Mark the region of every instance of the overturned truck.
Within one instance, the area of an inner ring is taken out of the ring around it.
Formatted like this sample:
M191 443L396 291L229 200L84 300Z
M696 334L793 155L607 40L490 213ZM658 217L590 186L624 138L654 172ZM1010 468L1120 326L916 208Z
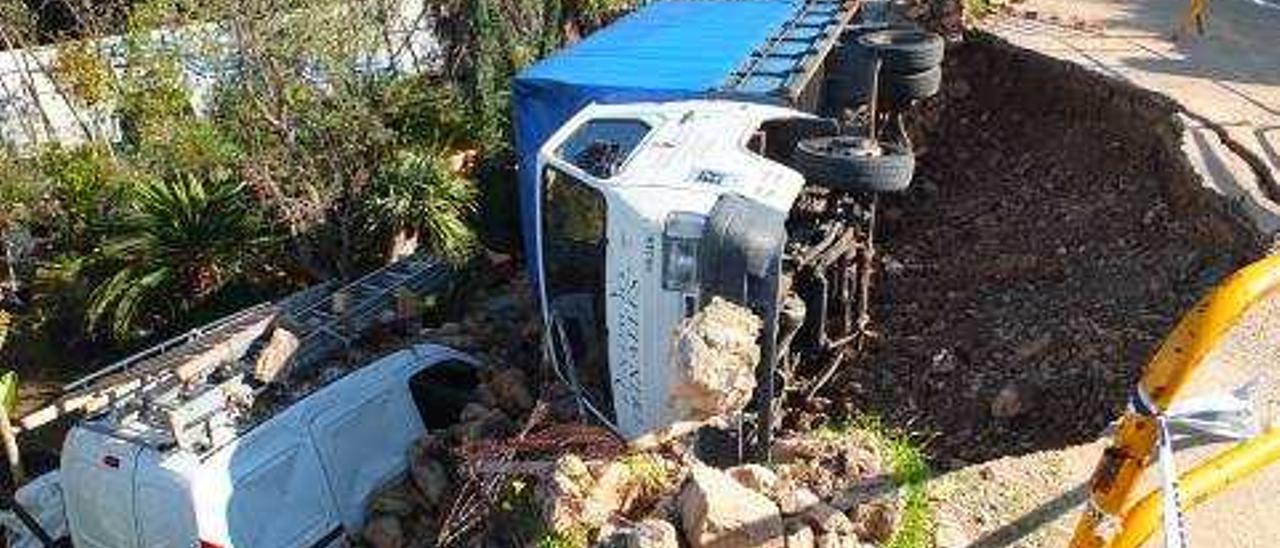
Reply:
M875 255L874 238L877 195L907 188L915 163L902 118L913 102L938 92L943 40L910 26L864 21L854 25L857 3L815 0L673 0L650 4L573 47L523 72L514 85L525 250L540 299L549 358L555 371L577 391L584 411L631 440L685 420L676 354L680 329L713 301L729 301L760 318L754 401L737 431L767 448L771 431L781 425L784 399L817 391L841 365L854 360L870 332L867 306Z

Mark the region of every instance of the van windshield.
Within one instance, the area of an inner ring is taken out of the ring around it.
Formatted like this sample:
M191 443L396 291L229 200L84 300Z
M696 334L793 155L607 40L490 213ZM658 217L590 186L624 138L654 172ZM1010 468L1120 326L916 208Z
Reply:
M606 229L606 201L599 191L555 168L548 168L543 177L541 220L543 269L541 276L545 286L548 312L551 321L553 358L571 383L576 384L591 405L610 422L615 421L608 363L607 329L605 323Z

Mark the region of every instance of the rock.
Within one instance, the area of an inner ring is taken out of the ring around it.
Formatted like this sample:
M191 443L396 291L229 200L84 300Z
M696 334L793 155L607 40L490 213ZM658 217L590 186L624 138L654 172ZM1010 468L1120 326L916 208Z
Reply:
M1012 418L1024 414L1034 406L1033 394L1034 390L1022 383L1012 382L1003 386L991 404L991 413L993 417L1000 419Z
M953 371L957 368L958 360L954 352L949 349L944 348L935 353L931 360L930 368L933 372L940 373L949 373Z
M493 409L479 403L473 402L465 405L459 416L459 422L470 422L483 419L487 417L492 413Z
M755 385L755 369L761 352L757 342L762 323L749 309L715 296L710 303L680 326L674 348L673 364L675 373L669 403L673 421L699 421L727 415L739 411L750 401Z
M777 486L775 499L783 515L796 515L804 513L810 508L822 503L820 498L807 487L794 485L790 482L782 482Z
M647 519L634 524L619 518L611 518L600 530L598 534L598 540L595 546L599 548L679 548L679 536L675 527L668 521L657 519Z
M538 483L536 498L540 503L541 518L548 529L555 531L565 531L583 527L594 528L606 522L612 512L591 495L596 483L585 463L575 455L569 454L558 459L548 477Z
M864 443L850 442L843 449L839 472L843 474L845 480L852 481L867 477L879 476L883 474L883 464L879 455Z
M860 540L881 543L888 541L892 536L899 523L901 511L896 499L892 500L881 499L876 501L858 506L848 517L852 518L853 530Z
M522 370L515 368L504 368L495 372L487 384L500 407L509 414L517 416L531 409L535 405L535 400L529 388L527 378Z
M418 500L410 490L411 488L404 482L398 482L392 486L377 492L369 506L369 513L375 515L390 515L399 518L403 518L419 510Z
M701 465L694 465L679 497L681 520L685 536L692 548L747 548L754 547L785 548L783 523L777 505L765 497L743 486L721 471Z
M448 431L455 441L464 443L481 439L499 438L513 433L517 426L501 410L486 407L478 403L473 402L466 405L460 414L460 422L450 427Z
M374 548L402 548L405 544L405 537L403 528L399 519L395 517L383 515L370 520L362 532L362 538Z
M830 500L829 504L840 511L848 512L860 506L874 501L883 497L891 497L896 496L897 486L893 484L892 480L886 477L880 477L858 483L848 488L839 490Z
M776 440L770 451L773 461L781 463L787 463L811 459L821 456L823 449L822 444L808 437L793 437Z
M840 535L832 533L828 533L815 536L815 548L844 548L844 543Z
M829 505L820 502L805 509L802 517L817 533L823 533L850 534L854 532L853 524L846 515Z
M282 378L291 359L299 347L301 341L294 333L283 327L278 326L273 330L269 341L256 358L254 366L254 378L261 382L268 383Z
M767 468L757 464L744 464L725 470L729 475L745 487L766 496L772 496L778 481L776 474Z
M812 529L802 521L796 520L792 520L785 523L785 544L786 548L815 548L815 536Z
M643 495L644 487L643 483L628 463L620 461L611 461L602 468L599 473L595 474L595 480L588 494L587 505L603 509L608 511L626 514L630 511L635 502Z
M1021 361L1029 360L1039 356L1049 349L1053 341L1052 336L1048 333L1044 333L1035 339L1020 345L1014 350L1015 357Z
M413 484L418 488L427 502L433 506L439 505L443 500L450 487L450 482L448 473L443 464L435 458L429 457L416 458L411 461L411 476Z

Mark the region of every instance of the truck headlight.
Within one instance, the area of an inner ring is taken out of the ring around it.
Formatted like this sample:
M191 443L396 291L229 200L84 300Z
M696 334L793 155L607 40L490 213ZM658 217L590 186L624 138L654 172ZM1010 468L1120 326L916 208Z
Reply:
M664 228L663 247L663 286L666 291L695 291L699 282L699 252L700 242L706 220L705 216L688 212L673 212L668 215Z

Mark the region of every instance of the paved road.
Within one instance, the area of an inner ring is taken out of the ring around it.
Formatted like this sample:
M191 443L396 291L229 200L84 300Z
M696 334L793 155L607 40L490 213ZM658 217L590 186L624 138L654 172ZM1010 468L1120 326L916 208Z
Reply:
M1215 133L1195 120L1200 117L1220 126L1233 141L1261 162L1274 180L1280 171L1280 2L1273 0L1214 0L1205 36L1174 36L1187 3L1183 0L1029 0L1010 5L1007 13L984 21L986 29L1020 46L1067 60L1171 97L1192 114L1186 148L1190 158L1210 179L1209 183L1240 202L1241 208L1266 235L1280 232L1280 208L1265 198L1253 169L1228 150Z
M1251 0L1214 0L1206 36L1174 38L1185 2L1180 0L1027 0L982 23L986 30L1020 46L1076 63L1176 99L1187 111L1188 130L1183 150L1206 179L1205 185L1234 199L1243 213L1266 235L1280 232L1280 207L1267 198L1255 169L1230 149L1213 129L1197 120L1205 120L1226 130L1227 138L1262 161L1273 178L1280 172L1280 10L1262 6ZM933 484L939 509L942 546L1063 546L1067 542L1086 492L1084 485L1103 446L1102 442L978 464L946 475ZM1256 307L1209 360L1209 364L1188 391L1193 395L1231 388L1255 378L1263 379L1257 397L1263 415L1278 428L1280 415L1280 295ZM1280 547L1280 464L1273 464L1250 481L1188 513L1191 546L1207 547ZM1219 444L1178 453L1179 468L1186 469L1225 447ZM1162 545L1157 537L1149 545Z

